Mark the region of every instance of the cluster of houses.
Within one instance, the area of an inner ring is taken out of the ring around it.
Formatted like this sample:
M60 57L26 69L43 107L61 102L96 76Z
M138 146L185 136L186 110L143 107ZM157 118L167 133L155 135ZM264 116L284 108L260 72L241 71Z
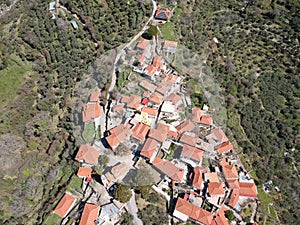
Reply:
M171 209L170 213L174 218L184 222L191 221L197 224L208 225L227 225L231 223L226 216L226 211L232 211L235 215L239 215L246 203L257 199L257 189L253 180L233 156L233 146L226 136L223 130L215 125L209 107L205 105L201 108L194 107L183 85L183 77L166 63L163 56L159 55L151 56L151 41L141 38L135 47L137 52L135 59L139 63L132 69L139 74L139 78L136 82L136 89L127 94L118 94L112 102L109 113L110 128L103 139L104 145L112 151L117 153L119 145L124 145L129 149L134 149L134 158L139 159L135 162L137 170L139 160L144 160L161 174L161 181L155 185L154 189L166 196L170 188L174 194L172 200L169 195ZM101 224L120 212L122 207L114 203L109 203L100 207L99 204L85 203L79 224ZM78 151L75 159L83 164L76 174L82 178L86 184L93 181L92 177L93 167L98 164L99 150L88 144L83 144ZM119 162L101 176L102 182L106 190L122 180L131 167L127 162ZM100 123L100 116L99 93L97 91L92 93L88 104L83 106L82 119L84 123L95 123L97 128ZM66 193L53 211L62 217L67 215L76 202L76 198L69 193ZM156 20L167 21L172 15L172 11L164 8L159 8L156 13ZM178 42L171 41L164 41L162 51L168 54L175 54ZM237 221L241 221L241 217L235 216Z

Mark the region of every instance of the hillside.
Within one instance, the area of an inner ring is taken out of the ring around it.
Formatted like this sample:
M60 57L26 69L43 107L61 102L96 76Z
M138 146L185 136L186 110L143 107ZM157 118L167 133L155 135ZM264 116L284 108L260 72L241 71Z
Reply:
M127 42L134 34L138 32L142 24L146 22L152 11L152 2L145 3L121 1L60 1L61 6L50 12L49 7L49 2L39 1L20 1L8 12L0 20L0 115L0 160L1 164L0 175L1 179L0 196L1 203L0 212L0 224L39 224L52 209L54 201L68 188L68 184L73 180L72 176L76 170L76 165L73 161L73 155L79 144L73 134L72 98L76 85L91 64L95 61L98 56ZM75 21L79 28L72 27L71 21ZM101 88L105 88L106 79L104 76ZM86 93L80 97L86 99L90 93ZM9 3L7 0L0 3Z
M205 0L203 1L181 1L175 6L172 1L158 1L163 5L174 8L174 17L167 28L172 29L176 37L169 37L176 40L190 51L199 54L206 62L206 71L200 71L211 75L221 87L226 100L227 116L227 133L237 140L236 147L248 168L253 170L251 174L261 188L265 182L272 180L273 184L270 194L265 197L263 190L261 198L260 219L262 224L272 224L277 223L276 213L268 212L268 205L271 201L275 201L275 208L282 224L298 224L300 220L299 213L300 209L298 204L300 193L297 187L300 181L299 174L299 109L300 97L299 86L300 82L299 51L299 25L300 21L299 2L278 0L272 1L233 1ZM280 193L274 190L275 185L279 187Z

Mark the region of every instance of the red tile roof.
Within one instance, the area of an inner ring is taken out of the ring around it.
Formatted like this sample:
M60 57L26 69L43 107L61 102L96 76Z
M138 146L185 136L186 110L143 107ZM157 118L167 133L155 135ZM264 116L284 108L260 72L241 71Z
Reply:
M177 126L176 128L180 134L186 132L186 131L190 131L194 129L195 127L195 126L190 120L186 120L186 121Z
M58 204L55 209L54 212L58 215L62 217L65 217L70 210L72 206L76 200L74 197L67 193L65 193L63 197Z
M224 153L233 149L233 148L232 144L228 141L226 142L225 142L215 147L215 148L219 154L220 154Z
M212 196L219 195L223 195L225 194L224 187L223 189L222 183L218 182L209 182L208 185L208 193Z
M257 189L255 184L253 183L243 182L239 182L240 189L239 190L239 195L241 196L248 197L257 198Z
M149 102L149 98L143 98L141 102L143 105L147 105Z
M178 43L174 41L170 41L166 40L165 41L163 45L163 50L168 50L170 48L175 49L173 48L177 48Z
M235 166L233 165L227 165L222 167L223 169L223 170L226 180L237 179L238 179L238 173Z
M85 145L81 145L79 149L75 158L75 160L80 161L85 161L83 162L91 164L95 165L99 163L98 162L99 152L91 146L87 144L83 144Z
M141 101L141 97L137 95L131 94L129 97L129 102L127 103L127 107L129 108L138 109Z
M137 45L137 49L138 48L143 50L146 49L150 42L151 41L143 38L141 38Z
M237 179L233 179L235 180L228 180L227 182L230 188L233 189L239 189L239 183Z
M164 124L160 123L159 123L156 129L151 128L148 136L160 142L164 142L166 138L169 131L169 125Z
M194 133L190 134L185 133L181 136L180 141L181 142L187 144L191 146L195 146L197 142L198 138Z
M212 220L213 220L213 214L199 207L188 202L181 198L178 198L175 206L175 210L182 213L195 220L206 225L211 225Z
M201 115L200 122L202 124L212 126L213 125L213 121L212 117L207 115L203 115L202 117Z
M221 209L217 211L216 215L215 220L217 224L218 225L229 225L228 220L225 216L225 213L226 209L224 207L222 208Z
M98 102L99 100L99 91L95 90L97 91L92 92L90 96L90 102Z
M230 206L233 208L236 206L239 200L239 189L233 189L230 195L230 198L228 204Z
M168 101L172 102L173 105L177 105L181 100L181 96L177 94L173 93L169 95L166 99Z
M157 141L151 138L147 138L146 142L145 142L143 147L140 153L140 155L145 157L149 159L151 159L156 152L158 148L159 144Z
M85 203L84 209L82 213L79 225L93 225L96 223L94 223L97 218L99 213L100 207L96 205L87 203L86 205Z
M195 167L194 170L194 176L192 184L192 186L198 189L201 189L203 181L203 169L199 167Z
M168 92L170 88L169 85L163 82L158 86L160 87L157 87L156 91L162 94L163 95L167 94L167 92Z
M86 177L92 174L93 169L88 167L81 167L78 169L77 176L85 178Z
M152 66L153 65L148 65L145 70L145 74L151 77L154 76L154 75L157 70L158 69Z
M169 75L164 78L164 81L171 84L175 84L179 79L180 77L176 75L172 74Z
M143 107L141 111L146 113L152 116L157 116L158 112L158 108L154 107Z
M181 156L191 159L198 162L202 162L202 158L203 158L204 151L201 150L197 148L184 144L183 147L181 154Z
M219 142L222 143L228 141L228 140L225 134L222 130L221 128L215 128L212 132L216 137Z
M144 141L147 134L150 129L150 127L142 123L137 123L135 127L132 130L132 137L133 137L138 140L143 141Z
M179 168L169 161L162 160L161 158L157 157L156 157L152 163L154 167L161 171L163 173L171 179L176 182L182 182L183 178L185 173L183 169Z
M123 105L114 105L112 109L113 112L123 112L124 110L124 109Z
M153 65L155 67L162 67L163 63L163 57L158 55L156 55L153 60L152 66Z
M168 134L167 135L168 137L173 138L177 138L178 136L178 132L174 130L169 130Z
M203 113L202 112L200 108L193 108L192 111L192 121L198 123L200 123L200 119Z
M90 104L85 104L83 107L82 115L82 119L84 123L86 122L90 122L99 117L100 117L100 105L97 103L88 103Z
M121 124L117 126L110 130L110 135L106 137L106 140L111 147L114 148L118 146L119 144L125 140L131 135L132 131L127 127L123 124Z
M150 97L150 101L154 102L155 103L160 105L163 101L163 95L162 95L159 93L155 91Z

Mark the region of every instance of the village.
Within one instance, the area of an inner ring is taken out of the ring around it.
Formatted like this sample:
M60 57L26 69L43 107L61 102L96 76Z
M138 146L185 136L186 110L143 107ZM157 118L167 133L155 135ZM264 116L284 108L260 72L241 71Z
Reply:
M110 96L105 107L100 106L100 95L99 90L91 90L89 100L82 109L82 119L83 125L92 124L95 129L95 137L101 136L91 143L81 145L74 160L78 161L80 165L77 174L82 180L82 199L70 192L66 192L54 208L54 213L63 218L62 224L68 224L70 214L76 215L80 225L99 224L118 224L124 213L130 213L134 218L134 224L144 224L137 215L138 210L135 201L135 186L139 185L129 181L140 168L147 168L155 178L155 184L151 184L151 189L158 194L168 202L167 210L169 223L184 224L218 225L241 224L256 224L256 211L259 203L257 188L253 180L242 164L231 142L225 134L225 128L216 125L209 104L195 105L190 95L189 78L172 68L164 56L175 55L179 43L165 39L160 46L156 40L140 37L134 47L126 49L126 54L120 58L131 70L126 78L126 85L121 85L120 89ZM121 184L131 185L132 195L129 202L122 202L115 198L113 194L115 189ZM163 24L172 18L172 9L158 7L151 25ZM95 167L99 165L99 158L104 155L109 159L102 172L100 179L94 176ZM249 213L249 221L245 220L243 213L245 209L252 209ZM192 87L192 92L197 92L198 87ZM120 71L116 82L121 79ZM85 199L83 205L78 203ZM78 205L84 206L79 209Z

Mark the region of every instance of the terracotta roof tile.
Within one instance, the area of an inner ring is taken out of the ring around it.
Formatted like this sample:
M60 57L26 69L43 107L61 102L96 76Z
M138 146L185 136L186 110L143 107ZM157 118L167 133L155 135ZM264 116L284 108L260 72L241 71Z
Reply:
M174 41L170 41L166 40L165 41L163 45L163 50L169 50L171 48L172 49L176 49L178 44L178 43Z
M150 137L160 142L164 142L166 138L169 131L169 125L164 124L160 123L159 123L156 129L150 129L150 131L148 135Z
M218 195L224 195L225 193L224 189L222 185L222 183L218 182L209 182L208 185L208 191L211 196Z
M207 225L211 225L212 220L213 220L213 214L199 207L188 202L181 198L178 198L175 206L175 210L182 213L182 214L186 215L191 218L203 224Z
M131 135L132 131L127 127L123 124L121 124L115 127L110 130L110 135L106 137L106 140L111 147L114 148L118 146L119 144L125 140Z
M198 189L201 189L202 188L203 178L203 169L199 167L195 167L194 170L194 176L192 184L192 186Z
M257 198L257 189L255 184L253 183L243 182L239 182L239 186L240 186L239 192L240 196L248 197Z
M170 88L168 84L164 83L162 83L157 87L156 91L163 95L167 94L167 92L168 92Z
M169 95L166 99L168 101L172 102L173 105L177 105L181 100L181 96L177 94L173 93Z
M153 67L152 65L148 65L145 70L145 74L151 77L154 76L155 72L157 72L157 68Z
M141 101L141 97L137 95L131 94L129 97L129 99L127 103L127 107L129 108L138 109Z
M186 121L177 126L176 128L180 134L185 132L188 131L192 131L195 127L195 126L190 120L186 120Z
M98 102L99 100L99 91L95 90L97 91L92 92L90 96L90 102Z
M225 165L227 166L223 166L223 170L226 180L234 179L238 179L238 173L235 166L233 165Z
M168 75L164 78L164 81L171 84L175 84L175 83L180 81L181 78L179 76L172 74Z
M232 144L228 141L226 142L225 142L215 147L215 148L219 154L220 154L224 153L233 149L233 148Z
M181 136L180 141L181 142L187 144L191 146L195 146L197 142L198 138L194 133L190 134L185 133Z
M224 209L225 211L224 206L223 208L217 211L215 219L217 224L218 225L229 225L228 220L225 216L225 213Z
M95 165L99 163L98 162L99 152L91 146L87 144L83 144L85 145L81 145L79 149L75 158L75 160L80 161L84 161L86 163Z
M85 104L83 107L82 115L82 119L84 123L86 122L90 122L94 120L95 119L100 117L100 105L97 103L88 103L90 104Z
M153 65L155 67L162 67L163 63L163 57L158 55L156 55L153 60L152 66Z
M150 44L150 40L149 40L142 38L141 38L137 45L137 49L138 48L143 50L146 49L149 44Z
M230 206L233 208L236 206L239 200L239 189L233 189L230 195L230 198L228 204Z
M154 92L150 97L150 101L151 101L159 105L163 102L163 97L160 93L156 92Z
M159 145L159 143L155 140L151 138L147 138L146 142L145 142L143 147L140 153L140 155L145 157L149 159L151 159L153 157L157 150Z
M222 143L228 141L228 140L225 134L222 130L221 128L215 128L212 132L220 143Z
M185 144L184 146L183 144L183 150L182 148L181 156L191 159L200 163L201 161L202 163L202 159L203 157L204 151L203 151L199 149Z
M77 174L77 176L85 178L86 177L92 174L93 169L88 167L79 167Z
M193 108L192 111L192 121L198 123L200 123L200 119L203 113L202 112L200 108Z
M141 141L144 141L147 134L150 129L150 127L142 123L137 123L135 127L132 130L132 137Z
M239 189L239 183L237 179L233 179L235 180L228 180L227 182L230 188L233 189Z
M202 117L201 115L200 122L202 124L212 126L213 124L213 120L211 116L207 115L203 115Z
M67 193L65 193L63 197L58 204L55 209L54 212L58 215L62 217L65 217L70 210L73 204L75 203L76 199L74 197Z
M94 223L97 218L99 213L100 207L96 205L87 203L86 205L85 203L84 209L82 213L79 225L93 225L96 223Z
M152 116L155 116L155 118L158 114L158 108L154 107L143 107L141 111L146 113Z
M171 179L176 182L182 182L185 173L183 169L179 168L169 161L163 160L160 158L156 157L152 163L154 167L161 171L163 173Z
M123 112L124 110L124 109L123 105L115 105L112 107L112 111L115 112Z

